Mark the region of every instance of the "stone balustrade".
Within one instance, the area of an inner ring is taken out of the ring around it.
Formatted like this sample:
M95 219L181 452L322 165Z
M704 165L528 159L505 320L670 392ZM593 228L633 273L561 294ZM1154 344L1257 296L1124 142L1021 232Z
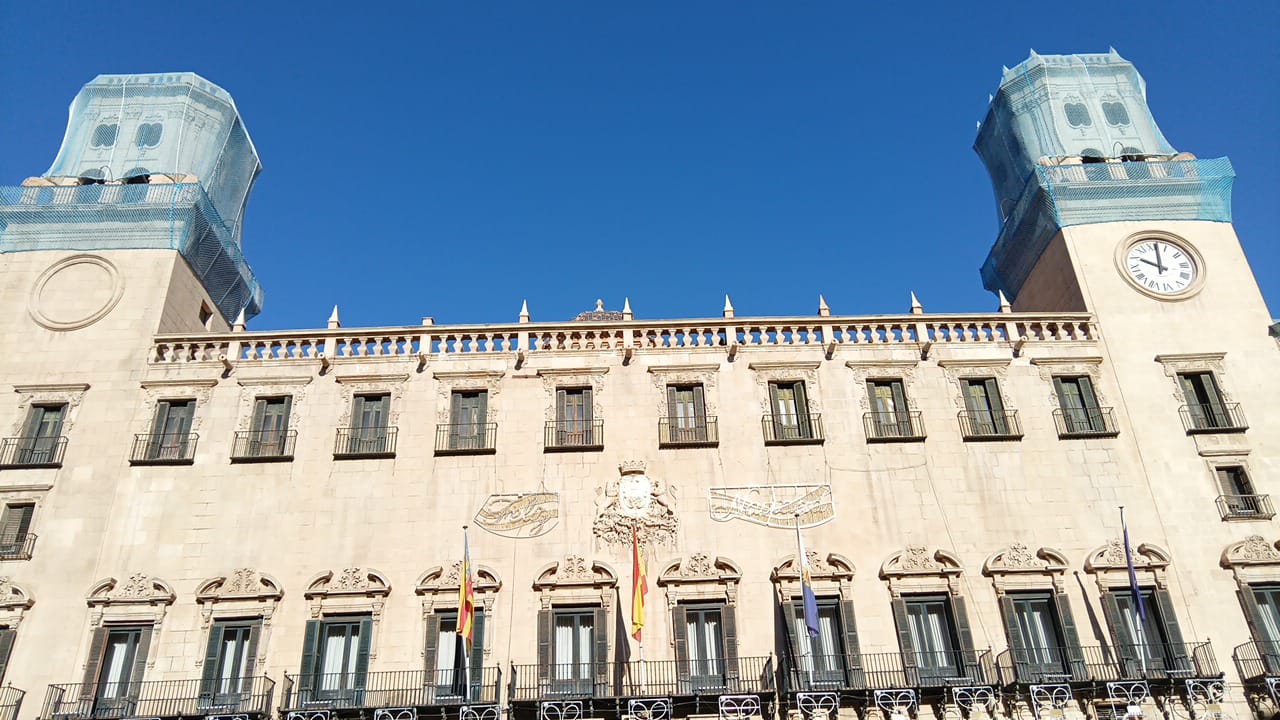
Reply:
M154 364L213 362L324 360L359 358L622 350L813 346L828 349L845 345L964 344L1031 342L1094 342L1098 331L1089 313L1051 315L1002 313L981 315L930 315L706 320L575 322L494 325L247 332L155 337L149 360Z

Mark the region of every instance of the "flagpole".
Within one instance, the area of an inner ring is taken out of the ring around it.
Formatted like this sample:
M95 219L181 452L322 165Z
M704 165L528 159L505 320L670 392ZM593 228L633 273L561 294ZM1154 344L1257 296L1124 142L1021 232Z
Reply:
M1119 506L1122 524L1122 534L1126 559L1131 585L1131 589L1134 596L1134 608L1142 673L1144 678L1148 675L1146 638L1144 624L1144 610L1142 606L1141 591L1137 583L1135 570L1132 559L1124 512L1124 506Z
M641 631L636 639L638 644L639 662L640 687L642 693L647 693L647 669L644 658L644 651L643 632ZM638 530L637 523L633 522L633 551L638 555L640 551L638 543ZM636 565L633 561L633 593L632 602L635 603L636 587L640 580L635 574ZM642 614L641 621L643 623L643 616L644 606L642 602L641 609Z
M802 655L805 660L806 672L809 688L812 689L814 685L813 676L813 670L812 643L808 637L809 629L808 606L804 594L806 580L804 574L807 563L800 531L800 513L795 513L794 522L797 541L797 561L795 567L798 573L801 584L801 597L805 615L806 637L803 641Z
M462 636L463 663L464 675L463 679L464 685L464 699L470 703L471 697L470 641L467 635ZM464 535L464 559L462 569L466 576L461 579L462 586L464 590L469 583L470 570L469 561L469 547L467 535L468 526L464 524L462 527ZM473 623L474 607L469 612L467 621ZM462 597L459 602L465 603L468 598Z

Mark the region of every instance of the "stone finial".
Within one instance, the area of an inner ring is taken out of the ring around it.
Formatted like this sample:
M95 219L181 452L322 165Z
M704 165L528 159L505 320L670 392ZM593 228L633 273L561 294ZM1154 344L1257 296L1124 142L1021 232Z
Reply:
M998 290L999 304L999 313L1012 313L1011 305L1002 290Z
M327 322L327 327L331 329L341 328L338 305L335 304Z
M723 318L734 318L734 309L731 303L728 295L726 293L725 297L725 301L723 311Z
M910 314L923 314L923 308L915 294L911 292L911 301Z
M521 309L519 315L519 323L530 323L530 316L527 305L527 300L523 300Z
M244 332L246 328L245 310L242 308L236 318L232 325L232 332Z
M622 311L622 320L633 320L633 314L629 302L629 298L624 298L624 305Z
M818 312L818 316L830 316L830 310L823 296L821 293L819 297Z
M603 300L597 297L595 308L595 312L604 312L604 307Z

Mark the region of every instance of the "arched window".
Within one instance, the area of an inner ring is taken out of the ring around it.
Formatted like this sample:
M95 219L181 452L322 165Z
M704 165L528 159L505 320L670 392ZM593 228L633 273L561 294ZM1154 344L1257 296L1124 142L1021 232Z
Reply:
M1074 128L1090 127L1093 123L1087 107L1083 102L1066 102L1063 106L1065 116L1069 125Z
M90 142L90 146L96 148L105 148L112 147L115 143L118 131L118 124L114 123L103 123L95 126Z
M1124 103L1118 100L1113 101L1105 101L1101 103L1105 118L1108 124L1114 126L1126 126L1130 124L1130 118Z
M138 126L136 133L135 140L137 147L142 148L148 148L157 146L160 142L163 128L162 123L156 122L152 123L143 123Z

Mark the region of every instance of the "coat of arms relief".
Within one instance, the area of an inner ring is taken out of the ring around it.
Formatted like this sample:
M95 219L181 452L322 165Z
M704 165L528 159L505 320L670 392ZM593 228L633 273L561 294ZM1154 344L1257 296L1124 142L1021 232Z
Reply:
M597 501L597 516L593 526L593 534L600 541L608 545L625 545L631 543L631 534L634 527L641 545L674 545L678 522L671 505L674 501L674 489L667 483L648 477L645 473L645 463L641 461L626 461L619 466L620 477L611 481L600 491Z

